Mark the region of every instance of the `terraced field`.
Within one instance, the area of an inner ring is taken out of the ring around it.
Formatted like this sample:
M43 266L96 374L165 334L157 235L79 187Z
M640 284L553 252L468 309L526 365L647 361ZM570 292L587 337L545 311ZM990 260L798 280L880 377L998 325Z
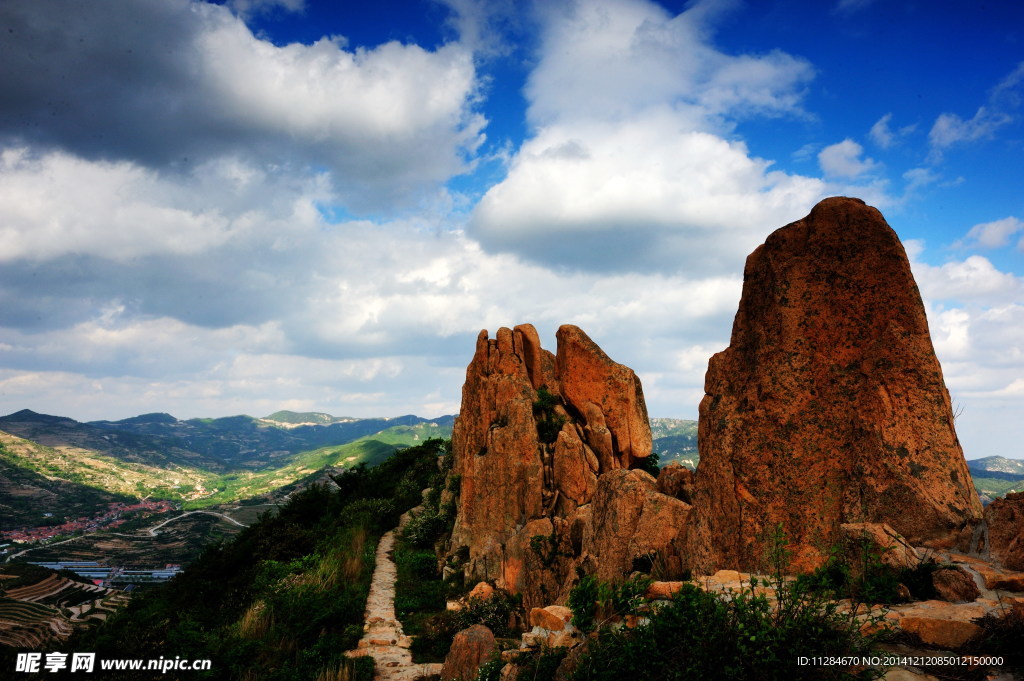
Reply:
M14 571L16 574L0 573L0 645L21 648L37 648L50 642L64 640L70 635L76 626L87 626L91 623L104 620L111 613L126 602L128 597L121 592L70 579L60 574L32 566L13 565L5 567L4 571Z

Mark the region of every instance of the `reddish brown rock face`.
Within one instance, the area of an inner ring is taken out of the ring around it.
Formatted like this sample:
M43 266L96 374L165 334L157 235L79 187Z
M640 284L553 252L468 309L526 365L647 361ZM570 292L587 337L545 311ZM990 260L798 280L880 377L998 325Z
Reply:
M728 348L710 359L700 411L699 439L700 457L694 492L694 512L687 542L693 567L703 572L722 567L757 569L768 532L781 522L795 554L795 568L806 569L821 564L842 522L886 522L913 543L940 539L982 514L954 429L950 401L932 345L923 306L903 247L880 213L857 199L835 198L820 202L807 217L776 231L747 258L742 297Z
M446 658L440 674L441 681L457 681L476 678L481 665L487 662L496 649L496 643L493 634L486 626L478 624L456 633L449 652Z
M989 535L988 551L992 557L1001 562L1004 567L1013 570L1024 570L1024 493L1010 493L1003 498L994 500L985 510L984 515Z
M557 333L556 373L561 382L562 395L568 404L585 416L592 414L597 418L586 418L586 428L606 428L611 440L607 465L602 465L602 471L618 468L630 468L639 459L650 455L652 448L652 437L640 381L632 370L611 360L590 338L577 327L564 324Z
M486 581L523 595L526 606L563 602L579 568L608 577L629 573L634 557L669 547L688 517L690 505L657 492L655 482L646 472L626 470L651 453L652 439L640 382L632 370L611 360L582 330L566 324L557 331L558 356L542 349L532 325L500 329L495 340L481 331L463 390L462 407L453 432L454 475L460 476L459 504L450 550L468 549L467 577Z

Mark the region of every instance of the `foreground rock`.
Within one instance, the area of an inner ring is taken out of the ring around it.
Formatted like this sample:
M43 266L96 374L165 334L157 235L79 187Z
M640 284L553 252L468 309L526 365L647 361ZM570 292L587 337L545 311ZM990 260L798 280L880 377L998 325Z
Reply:
M985 508L984 516L988 531L989 545L987 549L990 556L1001 562L1004 567L1013 570L1024 570L1024 492L1008 494L994 501Z
M486 581L523 596L526 607L564 602L580 571L611 579L630 574L637 558L670 553L690 512L689 503L661 492L653 476L633 468L651 454L651 434L640 382L632 370L611 360L581 329L567 324L557 331L557 356L541 348L536 330L529 324L513 328L500 328L493 340L481 331L463 390L462 407L453 431L453 477L459 484L457 516L448 551L449 557L460 556L465 576L471 581ZM682 495L688 484L684 473L665 483L665 489Z
M807 217L776 231L747 258L742 296L729 347L710 359L700 411L699 440L700 462L694 487L694 513L686 542L694 569L707 572L721 567L757 568L769 532L780 523L791 543L797 570L821 565L843 522L886 523L914 544L950 542L953 535L982 514L954 428L950 401L929 335L924 309L902 244L878 211L856 199L832 198L819 203Z
M495 638L489 628L481 624L477 624L457 633L454 638L451 647L440 672L440 681L460 681L476 678L481 665L487 661L496 650Z

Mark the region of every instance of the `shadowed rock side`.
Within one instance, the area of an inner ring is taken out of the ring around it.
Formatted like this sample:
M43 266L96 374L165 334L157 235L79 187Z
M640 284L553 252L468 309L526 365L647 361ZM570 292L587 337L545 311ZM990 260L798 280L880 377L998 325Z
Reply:
M820 202L806 218L777 230L747 258L741 300L728 349L711 357L700 409L699 442L700 461L694 488L694 512L686 543L693 568L709 573L720 567L756 569L766 533L780 522L791 540L796 568L805 569L821 564L842 523L863 522L887 523L913 543L943 540L982 514L954 427L950 401L931 342L923 305L901 242L878 211L857 199L833 198Z
M1024 492L1006 494L1004 498L996 499L984 509L984 516L988 532L988 546L984 547L987 553L1007 568L1014 570L1024 570Z
M488 581L523 596L527 607L564 601L580 570L610 578L630 573L635 558L660 550L667 550L685 523L690 507L686 502L658 492L655 479L642 471L629 469L651 453L652 439L640 382L631 369L612 361L582 330L568 324L557 330L558 356L542 349L535 329L530 324L500 329L493 340L481 331L463 390L462 406L452 434L453 473L460 486L457 514L448 556L464 558L463 570L471 581Z

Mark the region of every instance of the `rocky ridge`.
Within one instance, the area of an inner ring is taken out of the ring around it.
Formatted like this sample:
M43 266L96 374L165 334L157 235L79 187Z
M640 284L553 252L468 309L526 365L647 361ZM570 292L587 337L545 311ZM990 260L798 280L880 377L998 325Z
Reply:
M499 329L494 340L481 331L463 390L462 409L453 429L453 480L458 482L458 510L448 552L449 556L465 555L464 570L469 581L487 581L523 596L526 606L564 601L580 570L609 579L629 574L637 557L668 551L689 516L690 504L659 491L654 477L636 468L652 452L650 426L639 380L632 370L611 360L581 329L567 324L557 331L557 354L544 350L532 324Z

